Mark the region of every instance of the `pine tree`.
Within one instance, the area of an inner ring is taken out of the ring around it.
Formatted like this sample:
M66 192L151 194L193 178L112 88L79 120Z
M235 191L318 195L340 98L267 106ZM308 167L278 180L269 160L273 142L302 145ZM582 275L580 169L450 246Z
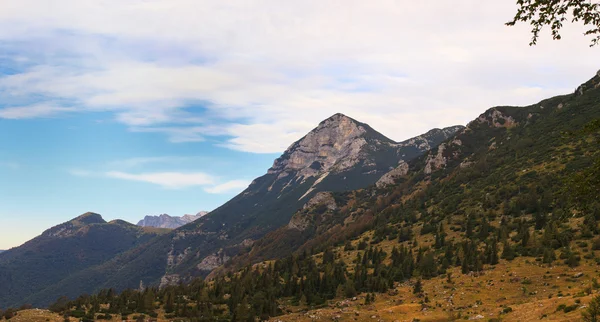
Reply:
M515 253L513 249L509 244L508 241L505 241L503 247L503 251L501 257L503 259L509 260L513 260L515 257Z
M417 279L413 287L413 294L418 294L422 293L422 283L421 279Z

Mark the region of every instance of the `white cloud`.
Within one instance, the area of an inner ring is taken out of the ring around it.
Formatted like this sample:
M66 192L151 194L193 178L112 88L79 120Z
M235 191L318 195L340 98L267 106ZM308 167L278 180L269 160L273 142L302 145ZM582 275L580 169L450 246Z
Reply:
M246 188L247 188L250 183L249 181L243 180L234 180L230 181L227 181L227 182L210 187L204 188L204 191L209 193L216 194L224 193L229 192L239 192Z
M247 180L233 180L221 182L221 178L202 172L178 172L174 171L164 172L153 172L135 173L120 171L108 171L104 172L92 171L81 169L71 169L67 172L73 176L82 177L104 177L122 180L134 181L148 183L160 186L167 189L183 189L197 187L201 187L206 193L216 194L238 192L247 187L251 182ZM133 158L110 163L112 166L133 167L149 163L164 162L168 163L184 161L191 159L184 157L155 157L151 158Z
M196 186L205 186L215 184L215 178L207 174L200 172L187 173L173 172L168 172L146 173L135 174L117 171L109 171L105 175L112 178L127 180L145 182L159 185L166 188L175 189L186 188Z
M202 127L134 127L130 129L135 132L163 133L168 135L170 141L174 143L193 142L197 142L206 141L203 135L207 130Z
M108 166L112 167L123 168L129 168L141 166L149 164L178 164L194 160L204 159L203 157L193 156L162 156L160 157L139 157L131 158L109 162Z
M597 48L588 48L589 39L581 35L583 29L567 25L561 41L552 41L547 34L536 47L529 47L529 27L524 25L510 28L503 25L516 11L515 3L501 1L459 0L447 2L409 1L260 1L256 2L177 0L126 1L61 0L46 4L33 0L0 2L0 44L9 44L15 48L14 61L28 63L16 74L0 77L0 95L12 102L42 97L35 107L0 109L0 117L20 118L43 117L69 111L111 111L117 120L135 131L164 133L173 142L198 142L212 136L228 136L220 144L232 149L254 152L279 152L327 117L339 111L367 123L394 140L402 140L436 127L466 123L492 105L529 104L546 97L570 91L597 71ZM69 102L69 106L52 105L46 100ZM201 109L202 113L192 112L190 106Z
M54 105L42 103L40 104L35 104L27 106L10 107L2 108L0 110L0 118L11 119L21 119L41 117L48 117L57 114L65 112L73 111L75 109L68 107L62 107Z

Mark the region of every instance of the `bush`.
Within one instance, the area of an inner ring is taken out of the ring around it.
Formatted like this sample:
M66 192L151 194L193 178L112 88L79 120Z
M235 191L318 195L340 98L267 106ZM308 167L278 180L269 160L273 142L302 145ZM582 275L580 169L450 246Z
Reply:
M590 302L587 308L582 314L583 321L590 322L595 322L599 320L600 318L600 295L598 295L593 298Z
M69 314L69 316L80 319L84 317L86 313L82 310L72 310Z
M6 320L8 320L12 318L16 315L16 310L15 310L12 308L7 308L3 315Z
M575 304L565 307L563 311L566 313L568 313L575 310L579 307L577 304Z
M504 309L503 307L502 313L505 314L512 312L514 310L510 307L505 307Z

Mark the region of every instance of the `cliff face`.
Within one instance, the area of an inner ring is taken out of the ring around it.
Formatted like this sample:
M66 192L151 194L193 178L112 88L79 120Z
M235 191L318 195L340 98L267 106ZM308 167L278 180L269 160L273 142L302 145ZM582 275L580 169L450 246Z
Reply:
M390 147L396 144L392 141L382 136L382 139L368 138L367 132L374 130L342 114L337 114L324 121L316 128L300 140L291 145L280 158L276 159L272 167L267 172L281 174L295 171L297 176L304 179L316 176L327 171L342 172L349 169L367 156L365 146L369 144L382 145Z
M294 184L303 183L311 178L315 178L314 182L300 199L317 190L317 186L328 187L320 190L347 190L351 188L360 188L376 182L373 178L378 178L399 167L402 173L403 163L429 150L465 127L459 126L454 126L442 129L434 129L424 134L402 142L395 142L375 131L370 126L338 113L320 123L317 127L300 140L292 144L274 163L267 173L276 176L274 182L268 187L270 192L279 181L284 182L283 187L286 188ZM357 186L347 187L343 189L336 189L331 183L336 175L342 175L346 185L352 185L352 181L361 183ZM381 182L390 182L391 174ZM355 177L348 180L348 176Z

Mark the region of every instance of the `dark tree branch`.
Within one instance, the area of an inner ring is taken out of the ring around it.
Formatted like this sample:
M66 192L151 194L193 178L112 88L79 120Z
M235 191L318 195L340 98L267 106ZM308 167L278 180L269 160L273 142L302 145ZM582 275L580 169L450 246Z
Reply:
M600 45L600 3L589 0L517 0L518 9L512 21L507 22L506 25L513 26L519 22L528 22L532 27L532 37L530 45L536 45L540 33L544 26L550 27L553 39L557 40L561 39L560 31L565 21L568 21L570 15L570 22L574 23L578 22L583 24L587 29L584 34L592 37L590 46Z

